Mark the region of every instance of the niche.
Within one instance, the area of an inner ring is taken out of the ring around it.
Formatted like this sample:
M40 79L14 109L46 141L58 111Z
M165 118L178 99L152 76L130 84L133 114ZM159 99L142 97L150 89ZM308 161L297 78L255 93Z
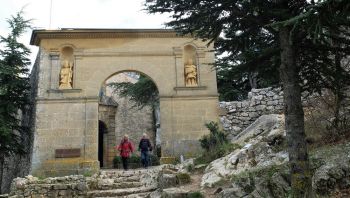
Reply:
M73 87L73 82L74 62L74 58L73 53L74 51L72 47L63 47L60 54L60 63L61 67L59 75L59 89L72 89Z
M198 86L198 73L196 48L191 45L187 45L185 46L184 47L184 74L185 86L188 87Z

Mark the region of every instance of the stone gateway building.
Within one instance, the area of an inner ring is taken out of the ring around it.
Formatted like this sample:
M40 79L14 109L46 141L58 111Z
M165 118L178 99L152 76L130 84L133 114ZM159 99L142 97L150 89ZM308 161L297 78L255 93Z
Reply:
M200 149L198 139L209 131L204 126L205 122L218 120L218 97L216 83L216 75L211 64L214 60L213 46L208 47L206 43L188 36L179 36L173 30L163 29L62 29L60 30L34 30L31 39L31 44L40 47L37 59L32 71L31 78L36 83L35 102L34 141L31 166L31 174L38 176L51 176L77 174L96 171L101 167L98 155L101 142L99 134L99 91L109 77L122 72L135 71L150 77L158 88L160 99L160 123L162 154L161 161L165 162L181 155L193 157ZM102 138L116 138L113 134ZM107 134L112 131L105 125Z

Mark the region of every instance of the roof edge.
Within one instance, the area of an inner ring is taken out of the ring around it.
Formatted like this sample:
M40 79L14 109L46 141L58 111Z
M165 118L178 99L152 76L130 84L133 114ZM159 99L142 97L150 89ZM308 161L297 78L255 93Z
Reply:
M172 29L98 29L76 28L61 28L63 29L55 30L37 29L32 31L31 39L29 44L39 46L42 39L64 39L71 38L69 39L80 38L88 38L92 39L97 38L160 38L183 37L191 37L188 35L182 35L178 33Z

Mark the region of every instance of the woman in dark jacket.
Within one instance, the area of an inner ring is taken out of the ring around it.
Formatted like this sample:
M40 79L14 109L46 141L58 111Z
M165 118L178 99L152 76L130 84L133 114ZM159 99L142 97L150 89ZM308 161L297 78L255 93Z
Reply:
M152 147L149 139L148 138L146 133L144 133L142 139L140 141L139 145L139 149L141 152L141 160L143 167L147 168L148 167L150 162L149 155L149 151L152 151Z

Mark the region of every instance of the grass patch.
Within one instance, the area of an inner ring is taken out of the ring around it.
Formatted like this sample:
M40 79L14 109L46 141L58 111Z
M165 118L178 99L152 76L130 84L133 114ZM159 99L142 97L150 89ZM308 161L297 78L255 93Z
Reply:
M201 192L195 191L197 192L190 192L187 196L187 198L204 198L205 197Z
M177 173L176 176L177 180L180 185L189 183L191 182L191 178L189 174L185 173Z
M83 175L85 177L91 177L92 175L92 173L90 172L84 172Z

